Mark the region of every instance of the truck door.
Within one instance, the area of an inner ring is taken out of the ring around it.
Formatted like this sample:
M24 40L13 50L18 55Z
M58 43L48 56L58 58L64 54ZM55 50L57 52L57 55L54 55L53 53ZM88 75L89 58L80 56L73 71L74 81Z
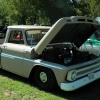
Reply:
M7 44L6 41L3 45L2 43L1 50L2 48L1 58L1 62L2 68L9 71L17 74L22 75L23 71L22 73L23 59L24 55L23 54L24 48L27 46L24 45L24 41L22 31L16 30L12 30L8 39L8 40Z

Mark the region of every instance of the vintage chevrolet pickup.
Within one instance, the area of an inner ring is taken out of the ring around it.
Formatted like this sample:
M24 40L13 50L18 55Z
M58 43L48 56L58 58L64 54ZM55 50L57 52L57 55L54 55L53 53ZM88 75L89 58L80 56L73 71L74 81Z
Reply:
M1 63L0 68L6 70L24 77L27 78L31 77L32 80L35 80L36 84L41 88L45 90L49 90L55 88L53 87L59 86L62 90L67 91L71 91L75 90L100 78L100 59L99 55L100 53L98 50L98 55L94 54L96 53L91 53L87 50L85 50L85 46L82 50L81 46L92 34L98 30L100 30L100 24L96 21L92 19L87 17L77 16L73 16L71 17L65 17L58 20L52 27L44 26L23 25L9 26L7 31L6 36L4 43L0 45L1 53Z

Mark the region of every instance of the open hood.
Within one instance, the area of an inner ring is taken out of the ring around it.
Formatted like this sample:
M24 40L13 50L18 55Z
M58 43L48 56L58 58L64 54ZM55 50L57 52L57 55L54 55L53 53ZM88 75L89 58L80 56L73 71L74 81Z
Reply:
M78 47L79 47L94 33L100 26L97 22L97 21L87 17L79 16L73 16L71 17L65 17L58 20L51 28L46 34L40 41L36 46L36 48L34 49L37 54L41 54L41 53L44 49L49 43L58 43L69 42L73 43Z

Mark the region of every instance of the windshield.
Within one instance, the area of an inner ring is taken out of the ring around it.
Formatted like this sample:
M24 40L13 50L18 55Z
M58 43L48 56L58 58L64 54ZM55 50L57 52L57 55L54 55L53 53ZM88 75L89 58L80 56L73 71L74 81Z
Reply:
M27 44L30 45L36 45L42 38L46 33L48 30L47 29L45 30L41 29L43 30L27 30L26 32L26 36Z

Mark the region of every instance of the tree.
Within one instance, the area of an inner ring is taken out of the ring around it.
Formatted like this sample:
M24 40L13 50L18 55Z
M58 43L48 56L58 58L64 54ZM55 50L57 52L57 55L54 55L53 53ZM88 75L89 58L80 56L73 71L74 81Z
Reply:
M92 18L100 16L100 1L98 0L90 0L90 5L91 17L94 17Z
M100 12L99 14L100 9L100 5L99 0L29 0L0 0L0 17L1 23L8 22L11 24L32 24L36 23L41 24L52 24L56 22L59 18L63 17L74 16L78 15L79 16L90 16L94 18L95 17L100 16Z

